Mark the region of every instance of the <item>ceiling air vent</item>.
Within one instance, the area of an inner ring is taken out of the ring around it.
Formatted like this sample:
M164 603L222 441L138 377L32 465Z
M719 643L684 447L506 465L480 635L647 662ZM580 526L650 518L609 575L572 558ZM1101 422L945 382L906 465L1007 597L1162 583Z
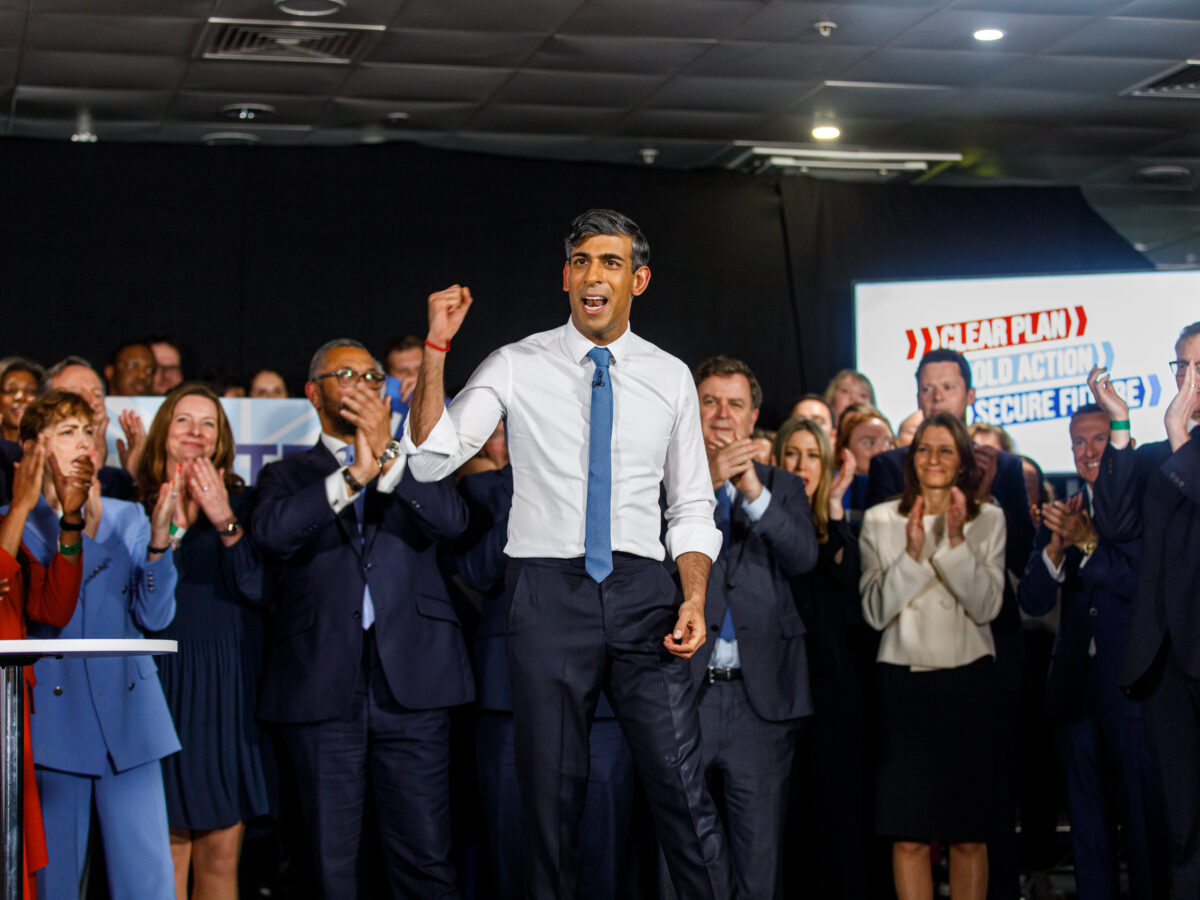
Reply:
M1123 91L1122 95L1144 97L1176 98L1200 100L1200 60L1187 60L1162 73Z
M281 22L210 18L201 46L203 58L207 59L349 64L362 52L367 42L386 27L373 25L322 25L304 22Z

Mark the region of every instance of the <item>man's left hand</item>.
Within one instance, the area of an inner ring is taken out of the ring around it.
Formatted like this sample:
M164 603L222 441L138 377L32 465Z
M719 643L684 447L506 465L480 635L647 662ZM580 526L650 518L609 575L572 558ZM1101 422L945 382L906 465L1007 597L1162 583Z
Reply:
M359 381L352 392L343 398L343 417L357 428L355 443L356 451L355 465L350 468L357 481L364 484L379 472L375 461L383 452L391 437L390 424L391 415L390 397L385 396L381 398L375 390L366 386L365 382ZM362 450L364 443L367 452L365 460Z
M706 627L704 621L704 602L700 600L686 600L679 608L678 618L672 633L664 637L663 644L671 654L685 659L690 658L706 641Z

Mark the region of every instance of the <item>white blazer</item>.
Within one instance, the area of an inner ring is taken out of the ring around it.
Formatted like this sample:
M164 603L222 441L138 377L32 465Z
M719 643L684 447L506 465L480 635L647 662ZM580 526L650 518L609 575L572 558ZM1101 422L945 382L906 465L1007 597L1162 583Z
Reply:
M876 661L908 666L914 670L940 669L963 666L987 655L996 655L989 622L999 614L1003 597L1006 528L1003 512L991 503L982 503L977 516L964 525L964 540L956 549L949 546L944 515L923 516L926 536L919 563L906 554L906 517L898 513L899 499L875 505L865 512L861 537L862 574L860 581L864 618L871 626L883 632Z

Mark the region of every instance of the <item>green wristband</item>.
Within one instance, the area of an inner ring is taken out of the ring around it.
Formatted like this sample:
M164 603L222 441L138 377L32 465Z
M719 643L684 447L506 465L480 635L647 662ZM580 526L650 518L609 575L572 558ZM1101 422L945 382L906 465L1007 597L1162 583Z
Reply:
M1114 431L1121 431L1119 430L1129 431L1131 427L1130 420L1127 419L1123 420L1114 420L1110 421L1110 429Z
M75 556L82 552L82 542L72 545L65 545L60 542L59 545L59 553L64 556Z

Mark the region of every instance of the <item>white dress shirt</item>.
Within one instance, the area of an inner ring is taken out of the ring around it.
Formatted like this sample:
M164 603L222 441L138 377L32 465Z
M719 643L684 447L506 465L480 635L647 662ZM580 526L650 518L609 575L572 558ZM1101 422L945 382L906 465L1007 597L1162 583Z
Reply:
M977 517L964 524L962 544L950 548L944 515L924 515L925 538L918 563L907 554L906 516L898 512L900 500L890 500L866 510L860 540L862 567L860 586L865 621L882 633L877 662L909 666L912 671L959 667L996 652L989 624L999 613L1003 598L1006 528L1003 512L992 503L981 503Z
M772 495L764 484L758 499L749 502L737 489L731 481L726 481L721 488L730 500L731 511L739 502L748 520L752 523L757 523L768 508ZM736 638L728 641L721 638L718 627L714 649L709 661L709 668L740 668L740 657Z
M408 419L402 444L415 478L427 482L447 476L475 454L504 418L514 489L505 553L511 557L576 558L584 555L590 409L594 364L586 355L595 346L569 322L562 327L533 335L492 352L480 365L419 448L413 445ZM611 549L661 561L659 488L666 488L666 550L673 558L694 550L716 559L723 539L714 522L715 501L701 432L698 400L691 373L681 361L628 331L606 347L612 355L609 371L613 396Z

